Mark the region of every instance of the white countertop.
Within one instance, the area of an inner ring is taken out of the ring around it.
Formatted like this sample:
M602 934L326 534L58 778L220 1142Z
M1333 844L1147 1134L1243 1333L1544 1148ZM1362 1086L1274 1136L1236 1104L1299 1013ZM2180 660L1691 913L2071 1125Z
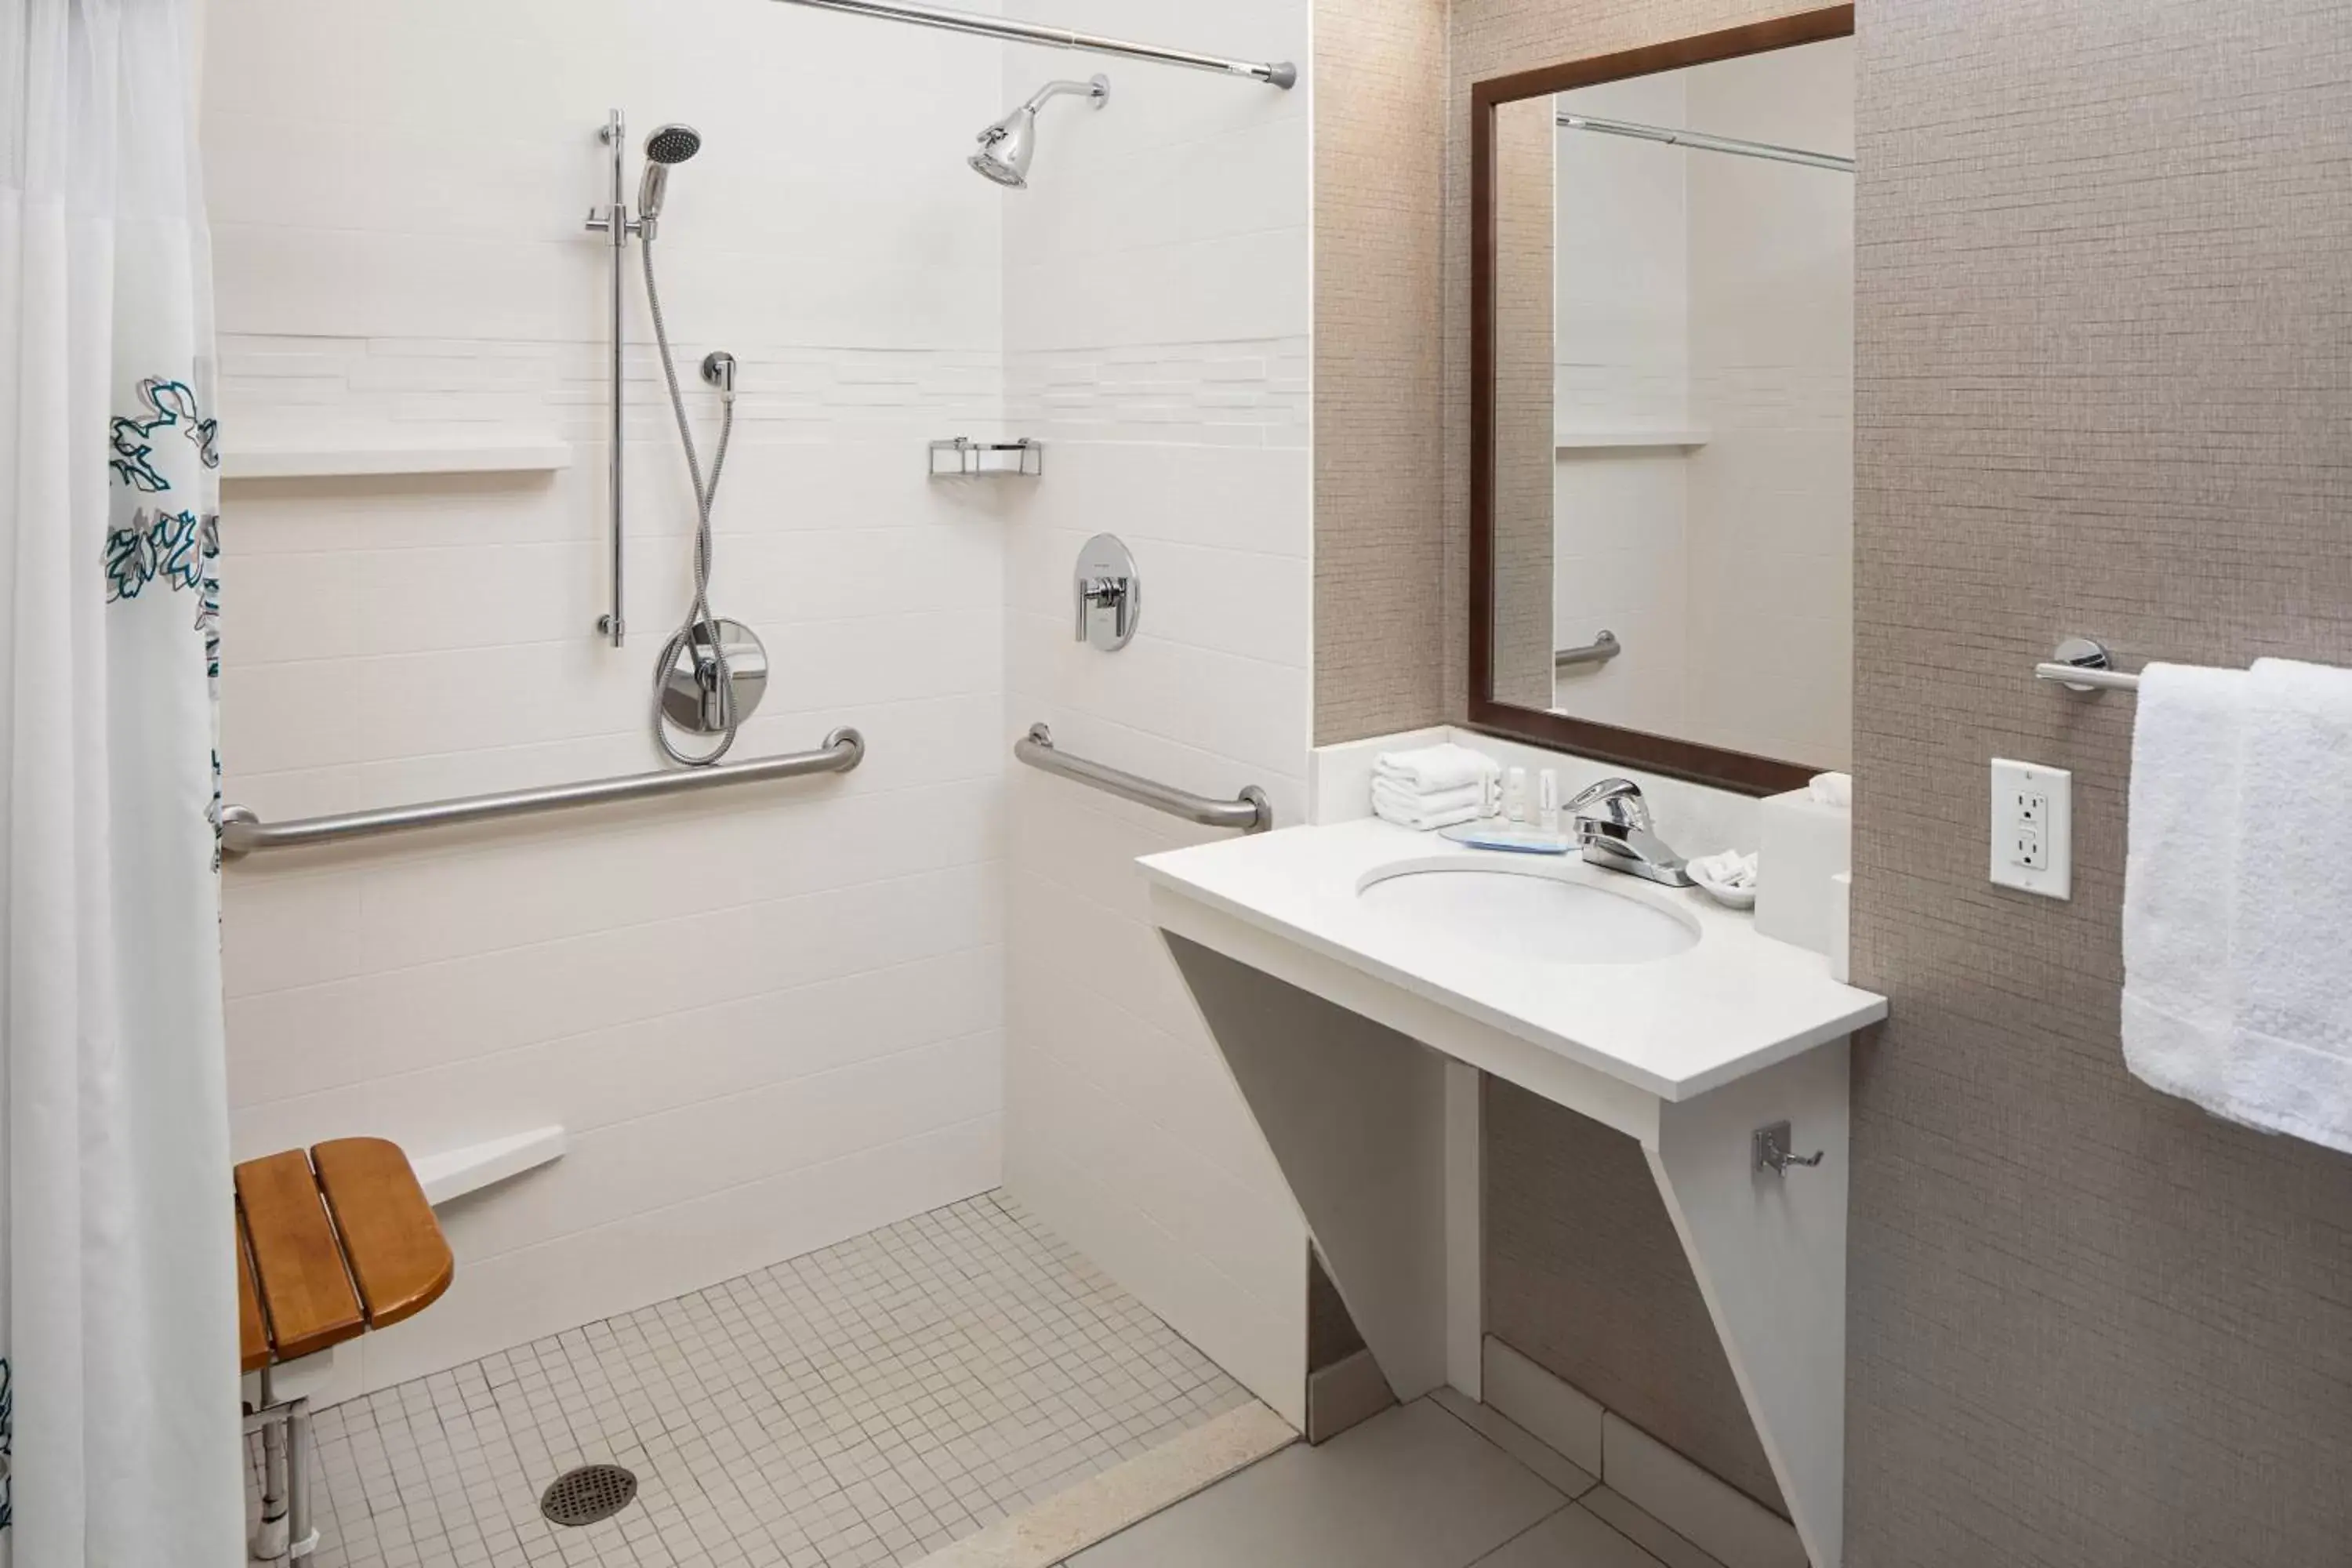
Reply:
M1359 888L1370 873L1403 860L1459 859L1485 869L1517 858L1454 845L1437 837L1369 819L1252 836L1148 857L1139 863L1156 889L1198 903L1666 1101L1687 1100L1885 1017L1885 998L1832 981L1824 956L1756 934L1751 915L1717 906L1696 889L1672 890L1570 858L1546 861L1568 879L1680 914L1698 926L1699 941L1685 952L1644 963L1599 965L1547 962L1423 940L1359 900Z

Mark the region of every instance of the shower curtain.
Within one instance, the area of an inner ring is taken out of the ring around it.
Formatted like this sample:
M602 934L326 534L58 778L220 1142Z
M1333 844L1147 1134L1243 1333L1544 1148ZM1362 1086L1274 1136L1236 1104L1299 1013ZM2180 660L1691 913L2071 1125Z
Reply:
M208 251L193 126L194 0L0 0L0 1568L229 1568L243 1559L232 1226L220 984L215 705L218 454L214 420Z

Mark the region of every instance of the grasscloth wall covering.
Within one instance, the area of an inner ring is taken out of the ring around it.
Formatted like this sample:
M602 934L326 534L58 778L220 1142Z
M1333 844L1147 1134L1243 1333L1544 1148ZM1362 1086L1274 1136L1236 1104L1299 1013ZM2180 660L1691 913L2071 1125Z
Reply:
M1850 1308L1848 1562L1856 1568L2187 1568L2213 1564L2314 1568L2352 1561L2352 1159L2222 1124L2128 1078L2117 1047L2118 921L2131 699L2075 700L2027 679L2062 633L2099 635L2125 657L2237 665L2266 654L2352 662L2352 6L2313 0L1873 0L1863 6L1858 285L1856 982L1891 994L1892 1021L1857 1054ZM2075 898L2053 904L1986 885L1987 759L2018 755L2075 770Z
M1315 740L1319 745L1440 722L1445 710L1444 629L1438 593L1444 548L1436 525L1441 507L1439 271L1436 196L1444 169L1445 0L1317 0L1311 88L1314 92Z

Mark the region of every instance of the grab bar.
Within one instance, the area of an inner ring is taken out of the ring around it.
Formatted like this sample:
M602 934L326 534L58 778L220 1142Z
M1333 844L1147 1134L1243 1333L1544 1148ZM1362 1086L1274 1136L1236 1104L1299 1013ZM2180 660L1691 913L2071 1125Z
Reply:
M1033 723L1027 734L1015 744L1014 754L1020 762L1200 825L1258 834L1275 826L1274 812L1265 792L1257 785L1246 786L1233 802L1192 795L1138 775L1069 755L1055 747L1047 724Z
M455 798L375 810L265 824L249 808L232 805L222 811L221 833L223 852L232 858L259 851L311 847L413 830L481 822L590 805L620 803L824 773L845 773L860 765L866 744L856 729L844 727L830 732L821 749L734 763L625 775L583 783Z
M1623 650L1621 642L1612 631L1603 629L1590 645L1557 650L1555 656L1555 669L1591 664L1604 664L1619 656Z

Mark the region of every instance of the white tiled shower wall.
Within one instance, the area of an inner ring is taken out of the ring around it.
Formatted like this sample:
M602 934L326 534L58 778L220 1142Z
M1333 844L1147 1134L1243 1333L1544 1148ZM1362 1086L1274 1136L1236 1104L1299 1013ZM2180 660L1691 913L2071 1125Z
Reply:
M1042 719L1068 750L1213 796L1263 784L1283 822L1301 822L1309 735L1309 97L1223 79L1007 49L1003 95L1013 101L1049 78L1107 71L1112 95L1099 113L1065 102L1051 107L1031 188L1005 206L1006 349L1015 424L1048 441L1045 477L1013 501L1005 588L1007 717L1017 730ZM1134 856L1217 836L1024 768L1010 780L1006 1175L1020 1200L1268 1403L1303 1423L1306 1236L1302 1218L1150 922ZM1309 58L1309 11L1304 0L1116 0L1087 8L1085 25L1128 37L1184 40L1251 58ZM1144 582L1141 635L1115 656L1075 642L1071 574L1079 545L1107 530L1131 546ZM1016 0L1011 14L1067 22L1067 6Z
M630 284L629 646L615 652L593 636L605 591L602 363L607 252L580 224L607 177L595 130L612 105L628 109L632 146L665 118L696 122L706 147L676 174L658 257L706 453L717 411L692 363L721 342L742 359L740 430L719 500L716 607L760 627L777 673L741 754L803 749L850 722L871 748L857 773L744 794L233 868L225 914L236 1146L241 1156L342 1133L381 1133L422 1155L558 1122L573 1137L562 1161L443 1211L460 1263L456 1289L428 1314L360 1344L363 1384L375 1387L730 1277L996 1184L1003 1099L1003 538L1000 497L923 478L925 438L995 429L1003 409L1001 196L961 165L973 129L1001 111L997 55L974 40L741 0L210 1L204 135L216 245L226 440L258 444L556 437L573 443L574 464L551 477L466 476L236 485L226 501L226 794L272 817L651 768L645 721L653 652L684 606L692 510L635 279Z
M657 258L705 452L717 412L691 364L720 343L742 361L740 431L719 503L716 607L759 626L778 672L742 754L799 749L854 722L871 747L856 773L717 799L235 867L226 910L236 1134L241 1156L348 1132L384 1134L424 1154L560 1121L574 1140L562 1162L445 1209L459 1283L429 1314L361 1342L364 1386L378 1386L728 1277L994 1184L1001 1170L1042 1218L1294 1419L1303 1395L1304 1226L1147 922L1131 857L1194 836L1166 819L1009 765L1011 738L1040 718L1072 749L1217 795L1255 781L1298 821L1307 742L1307 94L736 0L503 0L365 7L352 0L210 0L205 107L232 444L562 437L575 460L559 474L239 485L227 504L227 794L273 817L646 769L648 660L684 601L691 511L636 279L630 281L630 647L604 647L603 247L578 225L606 178L594 127L624 104L635 142L669 117L698 124L706 149L676 174ZM1308 58L1304 2L1097 5L1087 25L1270 58ZM1114 659L1069 642L1071 557L1097 528L1126 536L1147 572L1146 635ZM1111 108L1051 104L1034 188L1007 196L961 166L973 131L1046 78L1109 72ZM922 477L924 439L1003 429L1049 442L1045 480L933 483Z

